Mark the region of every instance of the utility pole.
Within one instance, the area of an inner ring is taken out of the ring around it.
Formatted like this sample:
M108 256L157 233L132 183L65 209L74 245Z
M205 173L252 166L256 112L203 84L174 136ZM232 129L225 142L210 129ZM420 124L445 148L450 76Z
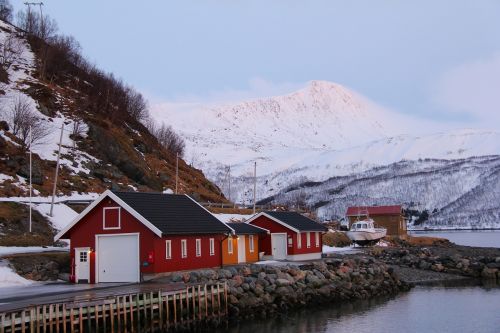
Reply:
M29 132L29 231L31 234L32 230L32 128L30 125Z
M53 217L53 209L56 192L57 182L59 169L60 159L61 150L63 134L64 126L64 120L61 125L61 130L59 144L57 160L56 165L55 176L53 186L53 190L51 204L50 212L49 216Z
M254 180L253 197L253 214L257 213L256 212L256 164L257 164L255 160L254 165Z
M42 10L43 2L25 2L24 5L26 5L28 8L28 15L29 31L27 32L31 33L32 32L32 28L31 23L32 23L31 12L31 6L39 6L40 12L41 27L43 31L44 30L43 19L43 14Z
M178 175L179 159L179 154L177 151L176 158L176 171L175 188L175 194L178 194Z
M228 199L231 203L231 167L229 164L228 169Z

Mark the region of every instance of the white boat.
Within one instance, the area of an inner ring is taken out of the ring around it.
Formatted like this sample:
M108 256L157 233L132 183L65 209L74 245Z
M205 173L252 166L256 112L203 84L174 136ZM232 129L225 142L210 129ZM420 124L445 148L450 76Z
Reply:
M357 221L351 225L351 229L345 233L351 241L357 244L362 245L368 245L377 243L381 239L385 237L388 229L382 228L375 228L373 220L369 218L361 221Z

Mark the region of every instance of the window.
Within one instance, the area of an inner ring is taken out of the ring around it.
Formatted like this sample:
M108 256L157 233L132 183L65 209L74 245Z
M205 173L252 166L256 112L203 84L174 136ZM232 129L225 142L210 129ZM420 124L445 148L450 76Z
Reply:
M249 252L253 253L254 251L254 237L253 235L249 235Z
M315 239L316 247L319 247L320 246L319 239L319 232L316 232L315 235Z
M196 256L199 257L201 256L201 239L196 239Z
M301 235L300 233L297 233L297 248L300 249L301 249L302 246Z
M171 255L172 255L171 252L171 240L167 240L165 241L166 243L166 259L170 259L172 258Z
M214 238L210 238L209 242L210 244L210 254L212 257L215 253L215 245Z
M307 241L306 245L307 243L307 248L310 248L311 246L310 232L307 232Z
M86 251L82 251L81 253L80 251L80 259L79 257L80 262L87 262L88 258L88 255Z
M233 253L233 239L234 238L230 237L228 239L228 253L231 254Z
M108 230L119 229L121 228L120 211L120 207L104 207L103 210L103 230Z
M182 239L181 242L181 256L182 258L186 258L187 256L187 241L186 239Z

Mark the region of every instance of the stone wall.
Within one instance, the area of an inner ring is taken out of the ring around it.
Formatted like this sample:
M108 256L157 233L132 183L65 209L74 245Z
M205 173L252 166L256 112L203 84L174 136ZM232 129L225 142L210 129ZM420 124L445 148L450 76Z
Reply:
M229 289L229 310L231 318L263 317L275 313L282 313L294 308L329 302L342 302L358 299L366 299L380 295L394 294L400 291L409 289L409 285L401 282L391 268L381 262L368 257L355 257L357 258L329 259L306 265L287 265L283 266L267 265L251 265L237 266L216 270L205 270L186 273L174 273L168 279L173 282L198 283L204 283L227 282Z

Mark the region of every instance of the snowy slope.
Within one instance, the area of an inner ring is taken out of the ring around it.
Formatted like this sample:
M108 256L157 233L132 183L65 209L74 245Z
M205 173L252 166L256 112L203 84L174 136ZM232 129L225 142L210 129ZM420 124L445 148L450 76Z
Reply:
M276 193L290 185L308 181L320 182L334 176L347 175L405 160L415 160L428 158L441 159L458 159L470 157L500 154L500 132L467 129L421 136L409 135L410 130L407 126L429 129L428 125L406 116L402 116L378 106L355 93L337 84L323 81L312 81L305 88L291 94L220 106L192 105L156 105L152 113L157 119L171 125L180 131L187 141L187 161L200 168L229 195L227 166L231 164L231 199L240 202L250 202L252 189L253 162L257 161L258 188L257 198L263 199Z

